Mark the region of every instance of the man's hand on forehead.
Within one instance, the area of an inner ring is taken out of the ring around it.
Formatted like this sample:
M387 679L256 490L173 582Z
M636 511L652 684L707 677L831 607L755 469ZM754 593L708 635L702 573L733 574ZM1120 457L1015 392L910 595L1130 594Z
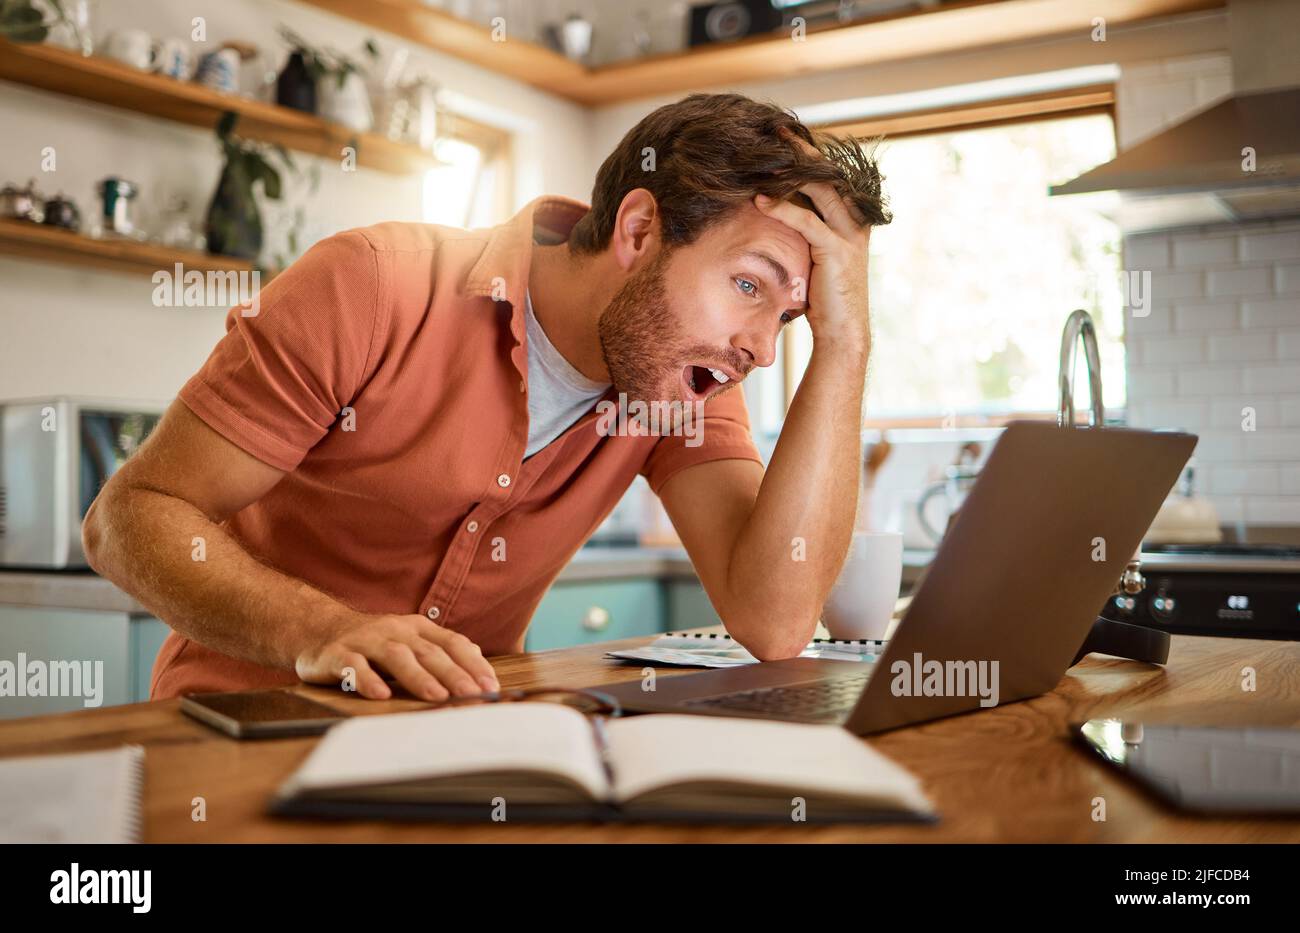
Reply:
M860 229L866 228L869 238L870 227L862 213L852 201L842 196L829 183L815 182L802 185L799 191L808 199L809 205L823 220L830 220L821 204L828 202L826 192L830 193L838 204L842 206L851 222ZM825 154L811 144L784 128L780 128L779 132L782 138L807 155L815 159L826 160ZM822 193L820 198L813 197L812 188Z
M813 265L807 293L807 316L816 344L824 337L849 347L860 346L864 352L870 343L867 289L867 257L871 227L852 203L840 194L831 182L808 182L799 187L798 192L809 200L814 209L803 208L792 198L778 200L760 194L753 202L759 211L781 222L800 234L809 245ZM788 139L808 155L823 159L821 152L803 140L787 135Z

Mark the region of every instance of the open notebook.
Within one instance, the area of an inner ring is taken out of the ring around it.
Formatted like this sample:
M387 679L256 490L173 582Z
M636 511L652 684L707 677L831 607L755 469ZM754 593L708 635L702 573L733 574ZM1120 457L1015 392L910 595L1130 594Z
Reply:
M102 751L17 758L0 761L0 843L128 843L138 841L141 821L140 798L143 779L144 749L136 745Z
M749 720L667 715L608 720L600 730L582 713L563 705L535 702L484 705L433 711L356 717L333 727L280 790L270 808L278 815L493 821L640 820L707 822L862 822L933 819L932 807L913 776L839 727Z

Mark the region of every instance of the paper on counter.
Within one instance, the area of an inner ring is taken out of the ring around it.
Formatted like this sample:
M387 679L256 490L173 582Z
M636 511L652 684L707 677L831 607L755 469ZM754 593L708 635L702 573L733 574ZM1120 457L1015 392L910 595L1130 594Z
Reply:
M663 665L714 668L727 668L760 662L748 650L727 636L709 636L703 637L666 635L655 639L650 645L607 652L605 656L613 659L646 661ZM843 641L815 640L805 648L799 657L861 662L874 662L883 653L886 643L879 641Z

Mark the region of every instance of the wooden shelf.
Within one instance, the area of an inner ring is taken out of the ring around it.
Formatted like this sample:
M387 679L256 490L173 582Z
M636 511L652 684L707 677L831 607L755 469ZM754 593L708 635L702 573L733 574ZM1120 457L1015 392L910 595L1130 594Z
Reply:
M235 132L242 137L283 145L288 149L334 159L340 158L342 147L356 144L358 165L401 175L421 171L442 164L428 152L372 133L359 133L311 114L234 95L223 94L202 85L144 72L100 56L86 57L51 45L16 43L0 40L0 79L213 131L222 112L233 111L241 116Z
M1070 34L1089 42L1094 18L1103 17L1108 28L1147 19L1223 7L1227 0L1002 0L963 0L935 8L807 32L803 41L794 42L785 34L763 36L589 69L537 44L509 38L504 42L492 42L490 29L455 17L414 0L298 0L305 3L426 46L579 103L596 106L664 94L814 74L894 60L965 51Z
M561 96L577 100L576 93L591 74L588 68L538 44L510 37L508 20L505 42L492 41L490 28L460 18L416 0L300 0L305 4L414 42Z
M181 250L125 239L95 239L66 229L18 220L0 218L0 253L82 267L92 267L120 273L151 275L160 270L171 271L178 262L188 271L251 271L254 265L246 260L186 250Z

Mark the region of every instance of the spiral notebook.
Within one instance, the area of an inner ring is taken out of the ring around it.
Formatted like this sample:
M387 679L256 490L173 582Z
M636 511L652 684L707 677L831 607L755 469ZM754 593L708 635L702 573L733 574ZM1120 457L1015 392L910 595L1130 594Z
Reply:
M757 658L726 633L669 633L639 647L609 651L604 657L621 660L638 661L670 666L724 668L759 663ZM799 657L858 662L875 662L883 653L887 642L876 640L844 640L814 638Z
M141 794L143 783L144 749L138 746L127 746L104 751L28 757L0 760L0 843L131 843L139 841L141 826Z

